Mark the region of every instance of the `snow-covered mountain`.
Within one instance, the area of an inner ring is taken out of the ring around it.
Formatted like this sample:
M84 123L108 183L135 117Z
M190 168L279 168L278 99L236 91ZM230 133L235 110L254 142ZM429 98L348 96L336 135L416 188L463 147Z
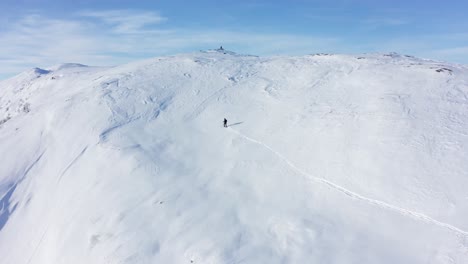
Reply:
M1 264L212 263L468 263L468 66L443 63L395 54L367 54L359 56L319 54L299 57L266 57L246 56L218 50L150 59L112 68L90 67L78 64L59 65L46 70L37 68L0 83L0 260ZM223 128L223 118L228 120L229 128Z

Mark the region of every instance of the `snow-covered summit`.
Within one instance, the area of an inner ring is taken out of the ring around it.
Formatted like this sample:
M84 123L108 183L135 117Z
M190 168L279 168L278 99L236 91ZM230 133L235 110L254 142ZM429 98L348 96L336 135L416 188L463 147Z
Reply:
M368 263L468 263L468 176L468 67L391 54L279 56L275 57L236 56L226 51L206 51L151 59L108 68L66 64L45 70L34 70L0 82L0 263ZM228 119L228 129L221 126L224 118Z
M254 55L242 54L240 54L233 51L227 50L225 49L221 46L220 48L216 49L201 50L200 53L209 53L227 55L233 56L248 57L258 57Z

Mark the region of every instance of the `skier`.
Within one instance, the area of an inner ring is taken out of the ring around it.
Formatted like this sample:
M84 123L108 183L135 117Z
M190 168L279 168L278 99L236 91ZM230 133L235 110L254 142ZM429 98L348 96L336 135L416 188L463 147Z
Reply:
M224 122L222 123L224 123L224 127L227 128L228 127L227 124L227 120L228 119L224 118Z

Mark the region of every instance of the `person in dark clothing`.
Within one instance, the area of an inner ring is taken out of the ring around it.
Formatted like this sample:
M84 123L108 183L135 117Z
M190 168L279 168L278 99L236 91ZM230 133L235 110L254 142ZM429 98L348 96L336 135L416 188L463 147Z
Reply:
M227 120L228 119L224 118L224 122L222 123L224 123L224 127L227 128Z

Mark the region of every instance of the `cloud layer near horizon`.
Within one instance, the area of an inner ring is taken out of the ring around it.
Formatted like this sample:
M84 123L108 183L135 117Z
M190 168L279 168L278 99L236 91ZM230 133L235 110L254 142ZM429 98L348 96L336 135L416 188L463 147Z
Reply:
M259 55L270 55L281 54L298 55L322 52L340 52L350 53L394 51L413 55L458 62L468 62L468 47L461 45L444 45L444 43L466 43L468 34L440 34L416 36L395 36L390 39L372 38L372 32L384 27L392 27L396 29L410 25L410 20L387 17L382 18L376 17L364 18L357 23L364 29L362 35L345 36L339 33L326 33L318 34L277 31L266 32L262 30L230 29L218 27L190 27L172 26L170 18L166 17L155 11L131 10L111 10L97 11L83 10L66 17L50 17L37 12L11 19L0 28L0 80L33 67L44 67L67 62L74 62L99 66L115 65L150 57L215 48L221 45L238 52ZM323 16L318 19L323 22ZM345 24L350 21L340 21Z
M92 65L115 65L147 57L213 48L223 45L242 49L242 51L255 53L261 50L260 54L280 54L295 50L294 54L321 49L337 43L338 39L333 38L304 36L289 34L269 34L213 29L208 30L159 27L160 23L165 23L168 19L155 12L120 10L98 12L94 11L85 11L78 13L70 18L62 19L45 17L39 14L31 14L24 16L10 24L5 31L0 32L0 77L13 75L32 67L47 67L55 64L67 62L76 62Z

